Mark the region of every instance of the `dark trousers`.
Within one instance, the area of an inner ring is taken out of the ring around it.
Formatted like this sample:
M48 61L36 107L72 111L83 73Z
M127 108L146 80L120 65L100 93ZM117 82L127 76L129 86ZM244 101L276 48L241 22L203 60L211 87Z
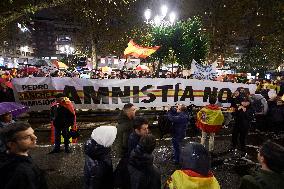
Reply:
M55 144L54 148L55 150L59 150L60 149L61 139L61 133L64 139L64 144L65 150L69 149L69 128L59 128L55 127Z
M174 153L174 160L175 162L179 162L180 160L180 155L182 143L183 138L181 137L173 137L172 140L173 147Z
M240 144L240 149L243 151L245 151L246 138L248 134L248 132L249 126L245 125L239 125L237 122L236 124L233 128L232 139L232 147L235 148L236 148L238 144L238 140Z

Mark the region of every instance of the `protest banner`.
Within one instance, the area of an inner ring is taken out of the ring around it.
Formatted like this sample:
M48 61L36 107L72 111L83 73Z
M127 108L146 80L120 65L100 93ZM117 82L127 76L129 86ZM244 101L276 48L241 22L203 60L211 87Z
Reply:
M35 77L33 78L16 78L12 80L14 87L14 93L16 101L30 107L32 111L43 110L48 110L51 104L54 100L54 96L58 93L63 93L68 96L70 100L74 103L76 109L109 109L122 108L124 103L132 103L139 107L159 107L181 103L188 105L193 104L197 106L203 106L208 104L210 94L211 95L216 96L218 100L224 107L228 107L230 104L231 94L240 87L244 88L252 93L255 92L256 86L251 84L250 85L246 84L193 79L171 78L148 78L120 79L97 80L65 77L65 78L52 77L46 78Z

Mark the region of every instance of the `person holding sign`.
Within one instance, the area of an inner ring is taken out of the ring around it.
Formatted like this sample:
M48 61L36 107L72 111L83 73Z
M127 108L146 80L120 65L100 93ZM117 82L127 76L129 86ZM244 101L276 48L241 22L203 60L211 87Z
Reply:
M224 120L224 116L219 106L215 104L217 99L214 97L210 97L209 102L210 104L202 108L197 114L197 120L196 124L198 128L202 130L201 144L205 146L205 144L206 138L208 134L210 135L209 142L209 152L213 152L214 148L214 139L215 133L219 131L222 127L223 122Z

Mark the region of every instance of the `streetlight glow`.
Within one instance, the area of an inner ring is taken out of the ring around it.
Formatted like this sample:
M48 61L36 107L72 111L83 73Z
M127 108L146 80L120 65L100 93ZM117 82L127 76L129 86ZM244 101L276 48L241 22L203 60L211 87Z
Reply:
M148 21L150 19L151 15L151 10L150 9L146 9L144 13L145 19Z
M163 17L165 17L166 16L168 11L168 7L165 5L164 4L161 8L161 12Z
M154 19L154 22L156 26L159 26L161 22L160 16L156 15Z
M176 14L173 12L171 12L169 16L169 21L173 24L175 22L176 18Z

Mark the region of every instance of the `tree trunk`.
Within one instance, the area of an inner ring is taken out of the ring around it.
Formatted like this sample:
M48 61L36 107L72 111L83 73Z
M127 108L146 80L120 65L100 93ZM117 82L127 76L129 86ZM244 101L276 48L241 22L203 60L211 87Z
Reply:
M158 64L156 72L156 76L158 79L159 75L159 72L162 64L162 60L164 59L160 58Z
M92 46L92 53L91 54L92 66L93 70L94 68L97 69L98 68L97 57L97 47L95 41L95 40L93 37L91 42Z

